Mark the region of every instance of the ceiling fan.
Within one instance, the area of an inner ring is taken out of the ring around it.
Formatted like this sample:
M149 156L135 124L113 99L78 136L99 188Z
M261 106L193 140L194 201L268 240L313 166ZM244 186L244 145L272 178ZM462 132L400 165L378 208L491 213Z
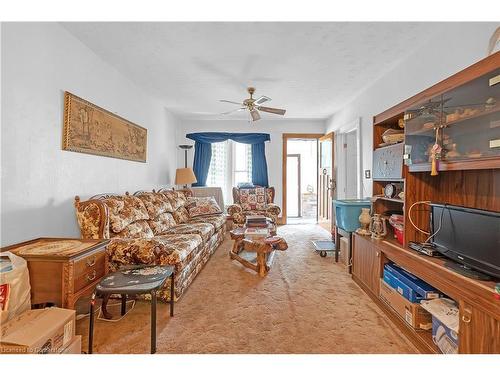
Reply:
M287 110L262 106L260 105L271 100L272 99L266 96L262 96L257 99L252 98L256 88L250 87L249 86L246 91L250 94L250 98L245 99L242 103L226 100L220 100L220 102L235 104L240 106L240 108L226 112L220 114L227 115L232 113L241 111L248 110L253 121L257 121L261 118L259 112L260 111L280 115L284 115Z

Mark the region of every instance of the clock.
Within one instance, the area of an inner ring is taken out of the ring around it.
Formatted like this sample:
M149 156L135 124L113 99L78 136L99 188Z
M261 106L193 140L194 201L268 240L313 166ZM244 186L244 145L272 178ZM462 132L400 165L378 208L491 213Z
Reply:
M385 197L389 198L393 198L395 197L397 192L397 188L395 184L391 183L389 183L385 185L384 189L384 193Z
M374 151L373 168L373 178L381 180L402 179L403 151L404 144L401 143L393 145L379 148Z

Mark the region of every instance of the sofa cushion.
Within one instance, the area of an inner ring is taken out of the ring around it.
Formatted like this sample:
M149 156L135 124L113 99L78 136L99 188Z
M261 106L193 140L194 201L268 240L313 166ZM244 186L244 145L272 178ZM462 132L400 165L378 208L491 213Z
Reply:
M180 224L185 223L190 219L189 214L187 210L183 205L182 207L180 207L175 211L172 214L177 224Z
M174 211L175 211L186 204L187 200L186 194L184 192L180 191L169 190L167 191L162 191L162 194L168 198L172 206L173 210Z
M215 233L215 228L212 224L206 223L190 223L186 224L179 224L175 226L168 229L164 234L196 234L202 237L204 242L208 241L211 236Z
M146 208L150 218L156 218L160 215L166 212L170 213L174 211L170 201L164 194L151 192L144 192L136 196L142 201Z
M116 237L123 238L151 238L155 235L146 220L139 220L128 225L121 231L117 233L110 231L110 237L112 238Z
M207 215L190 219L188 222L189 224L204 223L208 223L214 226L215 230L219 230L226 223L226 219L225 215L221 214L217 214L213 215Z
M110 228L115 233L119 233L130 224L139 220L148 220L149 216L145 206L139 198L127 195L125 196L117 196L104 199L103 202L109 208Z
M130 265L131 264L141 264L174 265L185 260L189 255L193 251L203 244L200 236L195 234L171 234L167 235L158 236L148 239L125 239L113 238L107 246L107 251L110 261L116 264Z
M171 227L176 225L177 224L171 213L167 212L164 212L158 216L154 219L150 220L148 220L148 223L154 234L155 235L159 235L165 232Z
M201 216L206 215L215 214L219 214L223 212L217 203L214 197L190 197L187 201L186 206L185 206L188 211L190 217L192 218Z
M267 207L267 201L266 188L260 187L252 189L239 189L239 195L240 205L244 211L255 210L265 210Z

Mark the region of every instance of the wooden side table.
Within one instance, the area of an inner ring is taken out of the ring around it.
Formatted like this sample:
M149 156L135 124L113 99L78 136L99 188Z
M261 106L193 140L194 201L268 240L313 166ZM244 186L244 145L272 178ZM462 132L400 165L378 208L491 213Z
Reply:
M110 240L90 240L55 238L40 238L3 248L0 251L9 251L27 260L30 278L31 290L31 303L34 305L51 303L62 308L74 309L75 302L82 296L91 294L96 285L107 272L107 260L105 248Z

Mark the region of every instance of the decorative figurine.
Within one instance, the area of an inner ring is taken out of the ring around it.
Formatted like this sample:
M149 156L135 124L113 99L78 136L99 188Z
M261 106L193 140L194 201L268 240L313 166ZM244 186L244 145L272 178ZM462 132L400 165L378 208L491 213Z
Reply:
M370 226L371 238L376 239L383 239L387 234L387 230L386 219L380 214L374 214L371 219L370 224Z
M356 233L360 234L361 235L370 235L371 233L369 229L370 224L371 220L370 213L370 209L368 208L361 208L361 213L359 217L359 221L361 225L361 227L357 229L356 228Z

